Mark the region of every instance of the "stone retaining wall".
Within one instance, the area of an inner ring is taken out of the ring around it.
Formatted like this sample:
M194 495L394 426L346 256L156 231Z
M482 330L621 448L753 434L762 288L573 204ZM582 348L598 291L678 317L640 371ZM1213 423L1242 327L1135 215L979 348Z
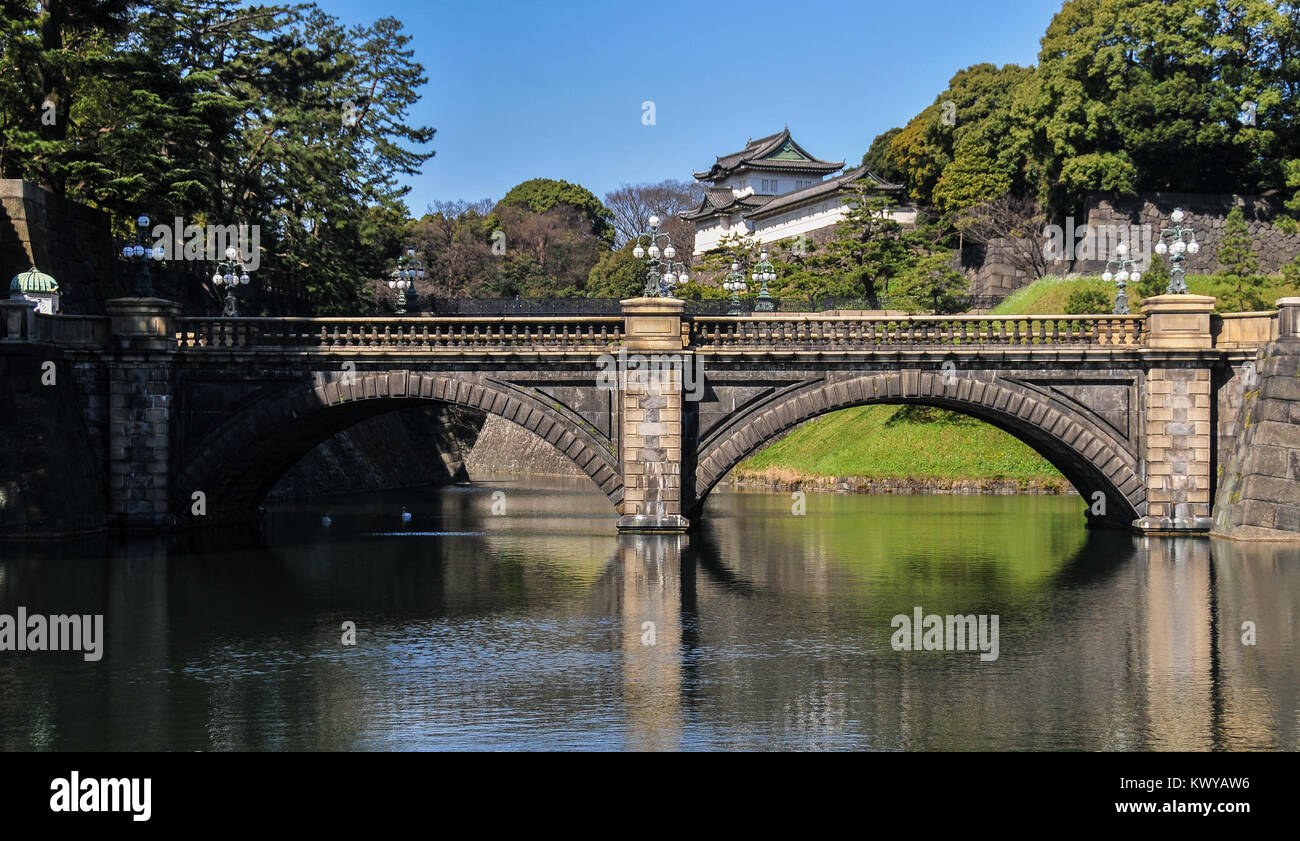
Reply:
M1186 215L1183 225L1192 229L1202 247L1197 255L1189 257L1184 266L1188 274L1213 274L1224 268L1219 257L1227 216L1234 206L1242 206L1252 247L1261 274L1275 274L1300 253L1300 233L1286 234L1275 222L1283 210L1280 202L1259 196L1224 194L1199 194L1155 192L1133 196L1102 193L1090 194L1080 215L1067 225L1065 220L1053 220L1063 227L1063 235L1086 224L1091 227L1110 226L1128 231L1137 225L1140 237L1149 238L1149 247L1153 248L1160 231L1170 226L1169 217L1175 208L1181 208ZM992 240L984 247L968 246L962 253L962 268L972 282L972 294L983 297L1003 297L1035 280L1012 265L1010 244L1004 240ZM1067 259L1049 263L1047 270L1050 275L1080 274L1100 275L1110 255L1099 255L1092 259ZM1142 259L1138 269L1145 269L1148 263Z
M1285 338L1260 351L1254 366L1255 374L1246 385L1235 450L1221 464L1213 533L1233 538L1251 540L1295 540L1300 530L1300 338Z
M266 497L269 502L414 486L439 485L469 480L463 462L473 446L485 416L456 406L436 405L402 409L363 421L321 443L290 469Z
M571 460L543 439L518 424L496 415L487 415L484 420L478 436L465 460L465 468L471 478L481 474L521 474L567 476L586 476Z

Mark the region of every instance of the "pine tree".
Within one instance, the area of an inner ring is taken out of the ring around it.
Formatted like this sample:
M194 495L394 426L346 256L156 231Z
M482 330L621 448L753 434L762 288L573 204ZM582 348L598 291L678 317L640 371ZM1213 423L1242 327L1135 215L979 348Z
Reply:
M1263 279L1256 274L1258 261L1253 250L1242 208L1235 205L1226 218L1223 238L1220 244L1218 258L1224 268L1221 273L1235 281L1235 300L1230 305L1237 309L1252 309L1256 291Z

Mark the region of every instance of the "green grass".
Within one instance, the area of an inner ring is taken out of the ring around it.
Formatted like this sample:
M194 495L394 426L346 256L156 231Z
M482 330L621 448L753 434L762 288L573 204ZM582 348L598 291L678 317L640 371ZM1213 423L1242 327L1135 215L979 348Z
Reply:
M991 314L1000 315L1064 314L1066 302L1074 289L1089 287L1102 290L1114 301L1114 283L1107 283L1096 277L1067 278L1048 276L1014 292L991 310ZM1210 295L1222 300L1236 299L1233 282L1221 276L1201 275L1187 275L1188 290L1193 294ZM1265 302L1272 302L1282 297L1300 295L1300 286L1286 283L1279 277L1268 277L1261 288L1260 295ZM1140 312L1140 296L1131 286L1129 290L1130 308L1136 313Z
M742 476L790 479L814 477L845 477L911 479L951 479L1036 481L1063 485L1063 479L1050 463L1008 433L968 416L926 406L870 405L829 413L797 429L740 464L736 470Z

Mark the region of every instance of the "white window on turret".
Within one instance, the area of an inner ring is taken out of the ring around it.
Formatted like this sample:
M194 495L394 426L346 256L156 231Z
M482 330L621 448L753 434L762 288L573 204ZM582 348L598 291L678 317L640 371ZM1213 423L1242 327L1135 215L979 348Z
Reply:
M761 179L761 192L765 194L774 194L778 192L779 179Z

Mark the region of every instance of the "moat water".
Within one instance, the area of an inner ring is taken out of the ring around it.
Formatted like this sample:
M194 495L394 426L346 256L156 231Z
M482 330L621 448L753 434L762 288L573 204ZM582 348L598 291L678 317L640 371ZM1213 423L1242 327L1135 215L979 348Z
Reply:
M104 615L103 658L89 662L81 652L0 651L0 748L7 750L839 749L1300 750L1300 547L1151 537L1085 530L1082 499L1044 496L867 496L808 494L802 516L789 493L716 491L699 527L689 535L618 536L609 503L587 481L506 478L469 485L339 498L270 510L259 536L203 531L177 537L0 543L0 614ZM969 646L896 647L901 617L910 618L921 615L998 617L996 660Z

